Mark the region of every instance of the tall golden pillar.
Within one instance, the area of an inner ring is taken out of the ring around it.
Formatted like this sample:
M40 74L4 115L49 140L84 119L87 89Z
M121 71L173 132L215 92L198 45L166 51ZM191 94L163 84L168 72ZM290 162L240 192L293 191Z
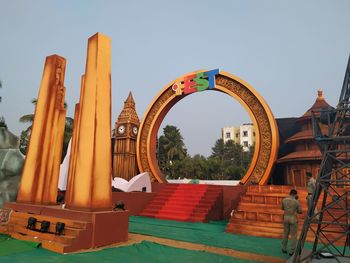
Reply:
M46 60L37 102L31 133L30 141L22 173L21 182L17 197L17 202L40 204L55 204L57 196L59 170L61 159L64 131L66 111L64 107L65 87L63 86L65 73L66 59L57 55L47 56Z
M77 146L79 138L80 124L80 103L75 104L75 110L73 128L72 138L71 145L71 151L69 165L67 184L67 188L65 196L66 203L70 203L72 199L72 192L73 187L75 170L76 166ZM83 75L81 79L80 97L80 101L82 101L83 94L84 88L84 82L85 76Z
M111 39L99 33L98 33L88 39L87 63L86 63L85 78L83 82L83 88L79 104L79 108L77 114L79 123L77 124L75 153L73 171L68 179L66 208L79 210L92 211L111 210L112 206L111 181L111 119Z
M131 91L128 97L124 103L124 107L117 120L115 124L115 139L113 157L113 177L120 177L129 180L137 174L136 145L138 130L140 124L139 119L137 115L135 107L135 103Z

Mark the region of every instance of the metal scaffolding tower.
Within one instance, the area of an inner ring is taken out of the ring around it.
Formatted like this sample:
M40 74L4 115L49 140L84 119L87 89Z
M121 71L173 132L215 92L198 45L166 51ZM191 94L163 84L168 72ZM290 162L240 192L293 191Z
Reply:
M321 256L328 257L333 257L337 262L341 262L340 259L346 257L350 257L350 180L350 55L338 104L336 109L331 108L322 110L318 112L313 112L313 128L314 136L323 154L323 158L316 183L316 189L312 197L312 203L308 210L304 223L297 247L293 256L293 262L310 262L313 258L317 258ZM311 251L303 250L307 235L311 232L310 236L314 236L314 243ZM319 208L319 211L315 213L315 207Z

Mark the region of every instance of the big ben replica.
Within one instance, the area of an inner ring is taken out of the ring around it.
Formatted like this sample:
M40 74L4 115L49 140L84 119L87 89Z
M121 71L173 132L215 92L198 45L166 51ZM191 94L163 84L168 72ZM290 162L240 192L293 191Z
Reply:
M135 103L133 98L131 92L130 92L127 99L124 103L124 107L119 116L115 124L115 129L114 134L115 140L113 154L113 177L120 177L125 179L129 181L133 177L137 174L136 146L136 142L138 133L138 129L140 124L135 108Z

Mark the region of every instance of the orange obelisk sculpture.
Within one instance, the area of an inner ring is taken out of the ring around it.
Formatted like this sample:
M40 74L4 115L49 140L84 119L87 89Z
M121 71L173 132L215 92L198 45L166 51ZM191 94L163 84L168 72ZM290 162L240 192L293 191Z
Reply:
M22 173L21 182L17 197L17 202L40 204L56 204L58 185L59 171L61 159L64 131L66 111L64 108L64 99L65 93L64 80L66 64L66 60L62 57L55 55L47 56L46 60L37 102L31 133L30 141Z
M110 38L98 33L88 39L88 46L86 67L81 96L78 108L76 113L79 123L75 126L77 134L72 137L76 139L73 160L70 165L74 164L69 175L67 186L67 192L66 207L72 209L90 211L111 210L112 206L111 181L111 169L112 165L111 156L111 46Z
M75 110L73 128L72 138L71 145L71 152L69 166L67 184L67 188L65 196L66 203L70 203L73 197L72 196L74 180L74 176L75 172L77 151L77 146L79 138L80 118L80 103L75 104ZM85 76L83 75L81 79L80 100L78 101L82 101L84 88L84 82Z

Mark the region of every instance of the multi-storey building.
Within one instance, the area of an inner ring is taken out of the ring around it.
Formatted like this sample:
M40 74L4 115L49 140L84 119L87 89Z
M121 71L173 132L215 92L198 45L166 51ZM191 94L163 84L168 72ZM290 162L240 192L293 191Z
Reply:
M236 143L242 145L244 151L248 151L250 146L254 145L256 138L255 129L252 123L245 123L247 124L243 124L238 127L226 127L222 128L222 138L225 144L228 140L232 140Z

